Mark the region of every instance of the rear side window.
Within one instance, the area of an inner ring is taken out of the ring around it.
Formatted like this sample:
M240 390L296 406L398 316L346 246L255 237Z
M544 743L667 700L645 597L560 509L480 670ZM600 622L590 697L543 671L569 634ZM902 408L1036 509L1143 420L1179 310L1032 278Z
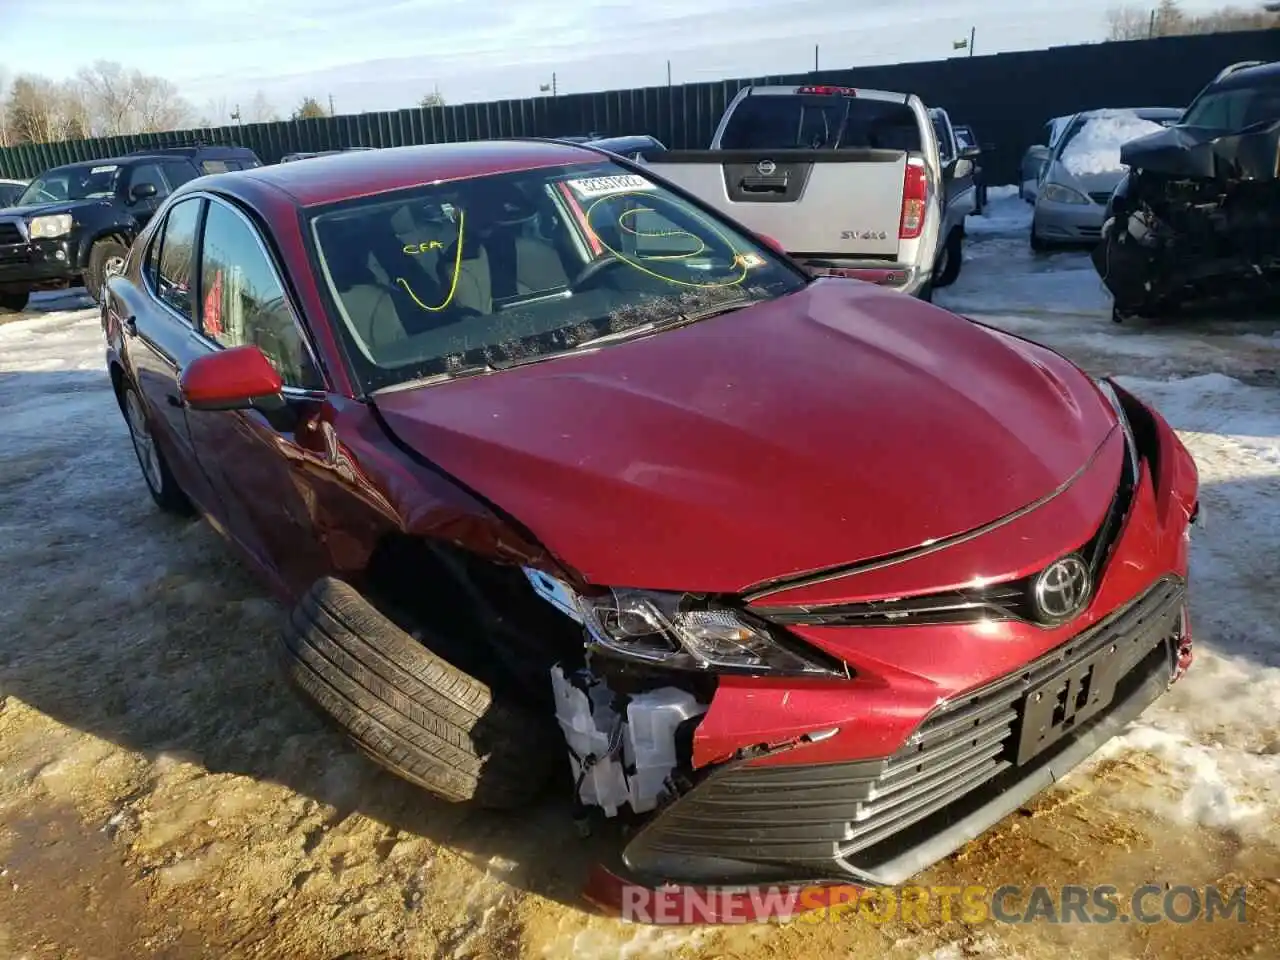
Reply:
M184 161L167 161L163 163L163 172L174 190L175 189L200 175L191 162Z
M161 238L156 284L156 293L163 302L190 321L194 321L192 287L195 277L195 264L194 255L201 200L194 198L176 203L168 213Z
M921 149L921 139L915 115L905 103L834 95L764 94L745 97L732 112L721 138L720 148L729 150L788 149L885 149L915 151Z

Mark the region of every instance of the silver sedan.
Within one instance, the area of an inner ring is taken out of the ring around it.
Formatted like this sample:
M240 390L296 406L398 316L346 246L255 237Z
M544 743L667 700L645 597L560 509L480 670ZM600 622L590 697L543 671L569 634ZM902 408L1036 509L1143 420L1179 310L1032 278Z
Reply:
M1092 110L1075 115L1052 151L1035 202L1030 241L1033 250L1045 250L1057 245L1092 243L1099 239L1108 201L1126 171L1120 160L1120 149L1127 142L1149 135L1177 122L1183 111L1179 108L1154 107Z

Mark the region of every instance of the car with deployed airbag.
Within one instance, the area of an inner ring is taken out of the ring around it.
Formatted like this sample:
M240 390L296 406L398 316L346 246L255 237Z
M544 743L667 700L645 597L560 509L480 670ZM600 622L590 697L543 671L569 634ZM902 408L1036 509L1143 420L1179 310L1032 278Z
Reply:
M896 884L978 835L1076 765L1163 693L1192 661L1186 589L1190 530L1199 513L1196 464L1159 412L1115 383L1094 380L1050 349L868 282L810 275L763 240L644 166L587 146L547 141L495 141L386 149L201 179L174 192L139 238L101 304L108 368L148 492L166 511L206 516L291 610L278 652L286 675L376 761L446 800L513 809L533 803L555 778L578 816L618 831L617 875L642 883L751 883L824 879Z

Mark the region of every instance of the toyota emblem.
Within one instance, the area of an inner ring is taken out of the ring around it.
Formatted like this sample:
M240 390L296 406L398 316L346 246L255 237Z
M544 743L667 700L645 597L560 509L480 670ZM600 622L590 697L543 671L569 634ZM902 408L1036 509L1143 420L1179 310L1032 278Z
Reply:
M1082 558L1074 553L1056 561L1044 569L1036 578L1033 585L1033 600L1040 619L1052 623L1061 623L1071 619L1084 609L1090 598L1092 586L1090 570Z
M772 160L765 159L758 162L756 168L758 173L762 176L771 176L776 172L777 166Z

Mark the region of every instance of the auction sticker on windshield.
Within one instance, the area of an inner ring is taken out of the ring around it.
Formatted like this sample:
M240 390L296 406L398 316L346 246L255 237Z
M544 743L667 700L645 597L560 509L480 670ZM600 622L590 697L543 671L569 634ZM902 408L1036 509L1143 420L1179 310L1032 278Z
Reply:
M586 199L594 198L612 194L654 189L654 185L643 177L636 175L618 175L614 176L567 180L567 183L579 197Z
M112 172L118 170L118 165L106 165L102 166L96 166L91 169L91 175L93 175Z

